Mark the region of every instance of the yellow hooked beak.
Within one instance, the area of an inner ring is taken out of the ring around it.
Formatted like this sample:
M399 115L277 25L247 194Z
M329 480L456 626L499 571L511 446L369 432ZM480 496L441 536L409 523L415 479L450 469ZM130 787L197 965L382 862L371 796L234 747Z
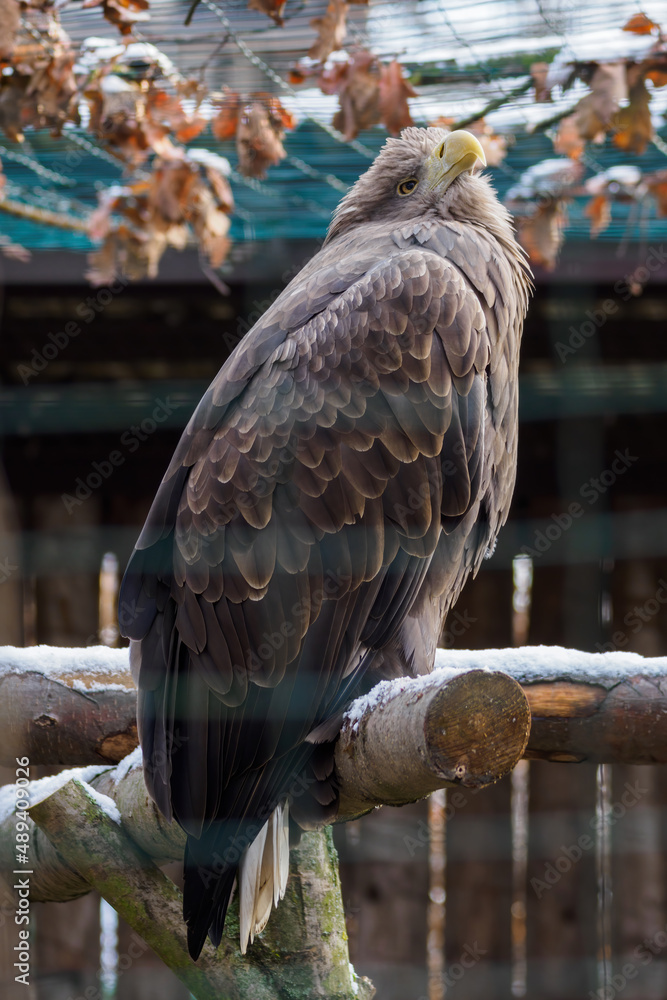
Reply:
M481 144L473 134L465 130L456 130L448 135L429 156L426 161L426 178L427 190L431 191L438 187L444 193L456 177L465 171L472 171L478 159L486 167L486 158Z

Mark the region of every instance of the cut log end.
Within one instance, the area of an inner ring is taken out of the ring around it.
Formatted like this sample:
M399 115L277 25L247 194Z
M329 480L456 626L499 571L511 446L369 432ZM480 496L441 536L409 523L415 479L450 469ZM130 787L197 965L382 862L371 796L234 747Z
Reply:
M481 787L495 782L511 771L524 752L528 741L531 717L528 702L521 688L512 678L500 672L474 670L456 677L432 699L423 724L431 769L449 783L460 783L469 787Z
M336 749L336 771L340 793L339 822L362 814L374 806L383 804L400 805L415 801L444 786L460 784L475 788L493 783L509 772L525 752L530 731L530 711L526 697L518 683L502 672L477 669L459 674L436 673L427 678L403 681L398 687L389 689L366 706L361 702L356 712L354 705L343 726Z

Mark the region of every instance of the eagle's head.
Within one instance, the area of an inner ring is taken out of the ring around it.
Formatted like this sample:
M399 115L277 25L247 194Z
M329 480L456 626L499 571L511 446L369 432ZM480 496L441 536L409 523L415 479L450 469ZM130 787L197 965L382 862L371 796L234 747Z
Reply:
M478 164L486 165L484 151L478 139L470 132L461 129L451 132L438 128L421 128L412 127L403 131L399 138L389 138L374 162L343 198L335 212L327 237L329 241L361 222L394 222L398 225L417 218L439 217L481 223L507 219L507 214L498 201L487 179L472 173Z

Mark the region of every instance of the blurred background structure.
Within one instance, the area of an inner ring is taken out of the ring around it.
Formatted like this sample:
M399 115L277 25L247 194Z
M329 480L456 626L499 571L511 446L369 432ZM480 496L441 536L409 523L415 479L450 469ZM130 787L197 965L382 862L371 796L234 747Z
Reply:
M249 0L115 0L0 2L0 643L114 644L115 587L179 435L200 396L230 351L323 239L333 207L387 138L407 124L465 125L481 135L495 187L513 212L536 273L536 290L523 337L519 474L512 514L493 557L465 590L443 633L444 646L482 648L541 643L662 655L667 642L667 45L665 4L585 0L369 0ZM337 830L352 961L376 983L380 1000L508 998L663 1000L667 994L667 790L663 769L532 762L502 783L475 795L460 791L400 810L387 809ZM35 976L29 1000L180 1000L184 989L91 897L73 904L36 905ZM0 929L0 992L13 1000L13 942L13 906L4 899Z

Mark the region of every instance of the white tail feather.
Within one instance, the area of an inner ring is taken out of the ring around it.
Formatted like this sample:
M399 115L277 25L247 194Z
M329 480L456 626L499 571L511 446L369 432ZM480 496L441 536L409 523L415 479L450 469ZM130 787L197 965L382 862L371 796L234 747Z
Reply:
M240 944L242 954L246 953L248 942L253 943L255 934L261 933L267 923L273 906L284 897L289 870L289 815L288 804L284 803L276 808L254 841L246 850L241 860L239 870Z

